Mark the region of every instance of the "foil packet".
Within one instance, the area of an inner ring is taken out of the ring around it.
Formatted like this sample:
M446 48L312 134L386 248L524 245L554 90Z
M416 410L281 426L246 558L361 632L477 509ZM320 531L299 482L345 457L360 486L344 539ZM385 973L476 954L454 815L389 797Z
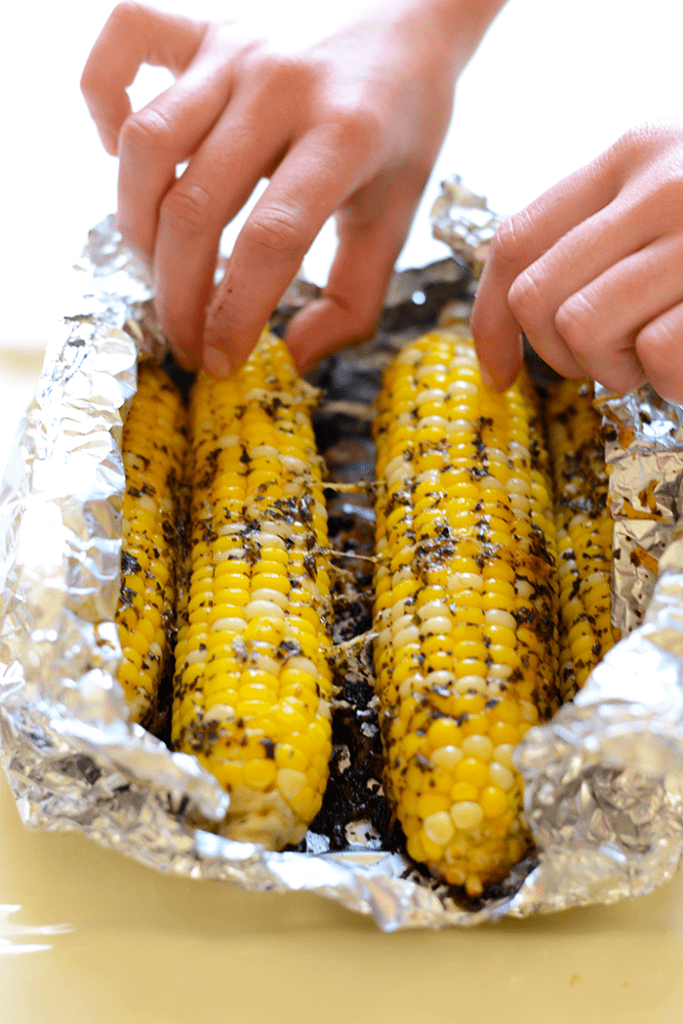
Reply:
M165 350L143 273L125 249L110 218L94 229L77 271L80 299L49 343L39 389L20 426L0 493L2 612L0 623L0 753L24 824L45 830L78 830L104 846L165 872L232 882L249 890L311 891L373 918L384 931L413 927L467 926L508 916L521 917L645 893L672 876L681 858L683 779L683 534L676 503L669 499L666 542L658 559L658 578L640 626L612 650L576 699L547 724L529 731L516 756L525 780L526 812L537 842L535 856L517 866L505 883L479 900L471 900L428 877L406 857L388 815L381 787L381 753L371 681L368 588L373 515L367 486L330 491L330 522L341 576L350 582L338 595L337 653L343 684L335 708L330 786L322 810L299 848L278 853L225 839L194 821L221 822L229 798L199 764L128 721L126 701L115 677L121 650L113 621L120 585L121 511L125 482L120 447L122 423L136 386L136 364L141 351L161 358ZM466 316L472 296L472 276L459 260L396 275L380 328L372 341L323 361L312 380L324 390L314 426L333 481L347 485L369 479L374 456L368 428L383 368L399 347L433 323L446 298L455 299ZM273 321L279 327L312 292L310 286L291 289ZM658 478L657 457L645 447L637 453L638 482ZM633 427L635 412L614 404L610 414ZM680 472L665 493L679 494Z

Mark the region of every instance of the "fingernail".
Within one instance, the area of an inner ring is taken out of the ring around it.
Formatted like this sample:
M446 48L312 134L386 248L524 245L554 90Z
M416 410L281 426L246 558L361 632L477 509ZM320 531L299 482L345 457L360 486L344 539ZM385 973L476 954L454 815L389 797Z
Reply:
M204 365L208 372L215 376L220 378L229 377L232 371L232 366L230 361L226 354L220 349L213 347L208 347L204 350L203 357Z
M480 366L480 373L482 381L485 387L491 390L497 390L497 388L495 380L486 366L482 363Z

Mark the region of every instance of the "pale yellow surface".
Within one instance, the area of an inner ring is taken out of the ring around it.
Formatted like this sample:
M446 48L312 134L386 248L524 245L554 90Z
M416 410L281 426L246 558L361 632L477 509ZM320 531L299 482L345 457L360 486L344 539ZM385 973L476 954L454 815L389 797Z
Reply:
M340 1024L392 1021L409 1024L500 1024L676 1024L683 1019L683 882L680 878L638 901L464 931L381 933L372 922L311 894L251 894L222 883L198 882L162 875L99 847L81 835L28 831L21 824L4 774L0 779L0 1003L2 1024L191 1024L201 1021L241 1024ZM22 908L3 915L3 904ZM54 925L69 929L51 935Z

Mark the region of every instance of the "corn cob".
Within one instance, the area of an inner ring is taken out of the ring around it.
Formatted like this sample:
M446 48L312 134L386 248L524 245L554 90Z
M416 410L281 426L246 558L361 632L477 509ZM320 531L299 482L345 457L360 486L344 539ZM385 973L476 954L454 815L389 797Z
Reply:
M607 508L608 483L601 432L601 419L593 405L593 384L591 380L565 380L552 390L547 407L549 446L554 469L556 501L555 505L560 581L560 635L561 639L560 684L563 701L571 699L583 685L593 668L604 656L618 638L610 623L610 596L612 549L612 521Z
M558 706L557 568L547 456L542 443L535 393L525 374L502 396L484 389L471 339L451 328L425 336L401 351L386 373L375 423L377 458L375 620L375 662L385 760L385 790L406 835L408 854L440 878L475 895L502 879L531 846L530 835L522 813L522 782L511 757L515 746L530 726L551 716Z
M157 718L159 685L172 660L171 644L174 627L174 575L177 499L186 451L185 411L181 394L166 373L155 363L148 361L139 366L137 390L123 428L122 449L127 482L123 508L122 583L116 619L123 656L118 675L128 701L132 720L153 729Z
M217 380L200 371L191 393L191 500L188 604L179 617L172 733L174 747L196 755L230 793L230 809L222 832L232 839L259 842L271 850L298 843L321 806L331 750L330 698L332 694L330 600L327 525L320 460L317 454L309 415L315 391L296 375L286 345L265 332L249 360L231 380Z

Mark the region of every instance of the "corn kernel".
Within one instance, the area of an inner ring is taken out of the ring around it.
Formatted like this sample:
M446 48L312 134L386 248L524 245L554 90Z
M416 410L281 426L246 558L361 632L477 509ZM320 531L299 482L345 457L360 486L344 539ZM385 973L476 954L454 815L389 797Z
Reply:
M455 767L454 772L455 778L459 781L469 783L478 788L482 787L487 782L489 777L487 764L483 761L476 757L464 757Z
M375 603L377 691L382 703L381 721L387 753L387 786L399 819L406 824L408 855L426 862L437 875L478 895L490 881L499 881L525 846L510 833L527 834L519 819L520 781L511 766L512 748L533 720L523 705L538 691L550 708L555 696L550 690L557 642L546 625L555 620L554 593L546 572L556 559L547 484L538 467L547 463L538 432L538 413L527 377L502 396L483 390L472 342L460 333L434 332L403 349L387 371L375 425L378 481L385 472L386 488L377 488L377 551L383 561L375 577L379 589L387 565L393 574L391 601ZM429 369L434 359L439 372Z
M452 805L450 812L453 823L457 829L470 830L478 827L482 822L484 815L480 805L472 801L460 801Z
M482 811L485 817L490 818L495 818L499 816L508 809L508 801L505 792L498 786L492 785L485 788L482 792L480 798L480 803Z

